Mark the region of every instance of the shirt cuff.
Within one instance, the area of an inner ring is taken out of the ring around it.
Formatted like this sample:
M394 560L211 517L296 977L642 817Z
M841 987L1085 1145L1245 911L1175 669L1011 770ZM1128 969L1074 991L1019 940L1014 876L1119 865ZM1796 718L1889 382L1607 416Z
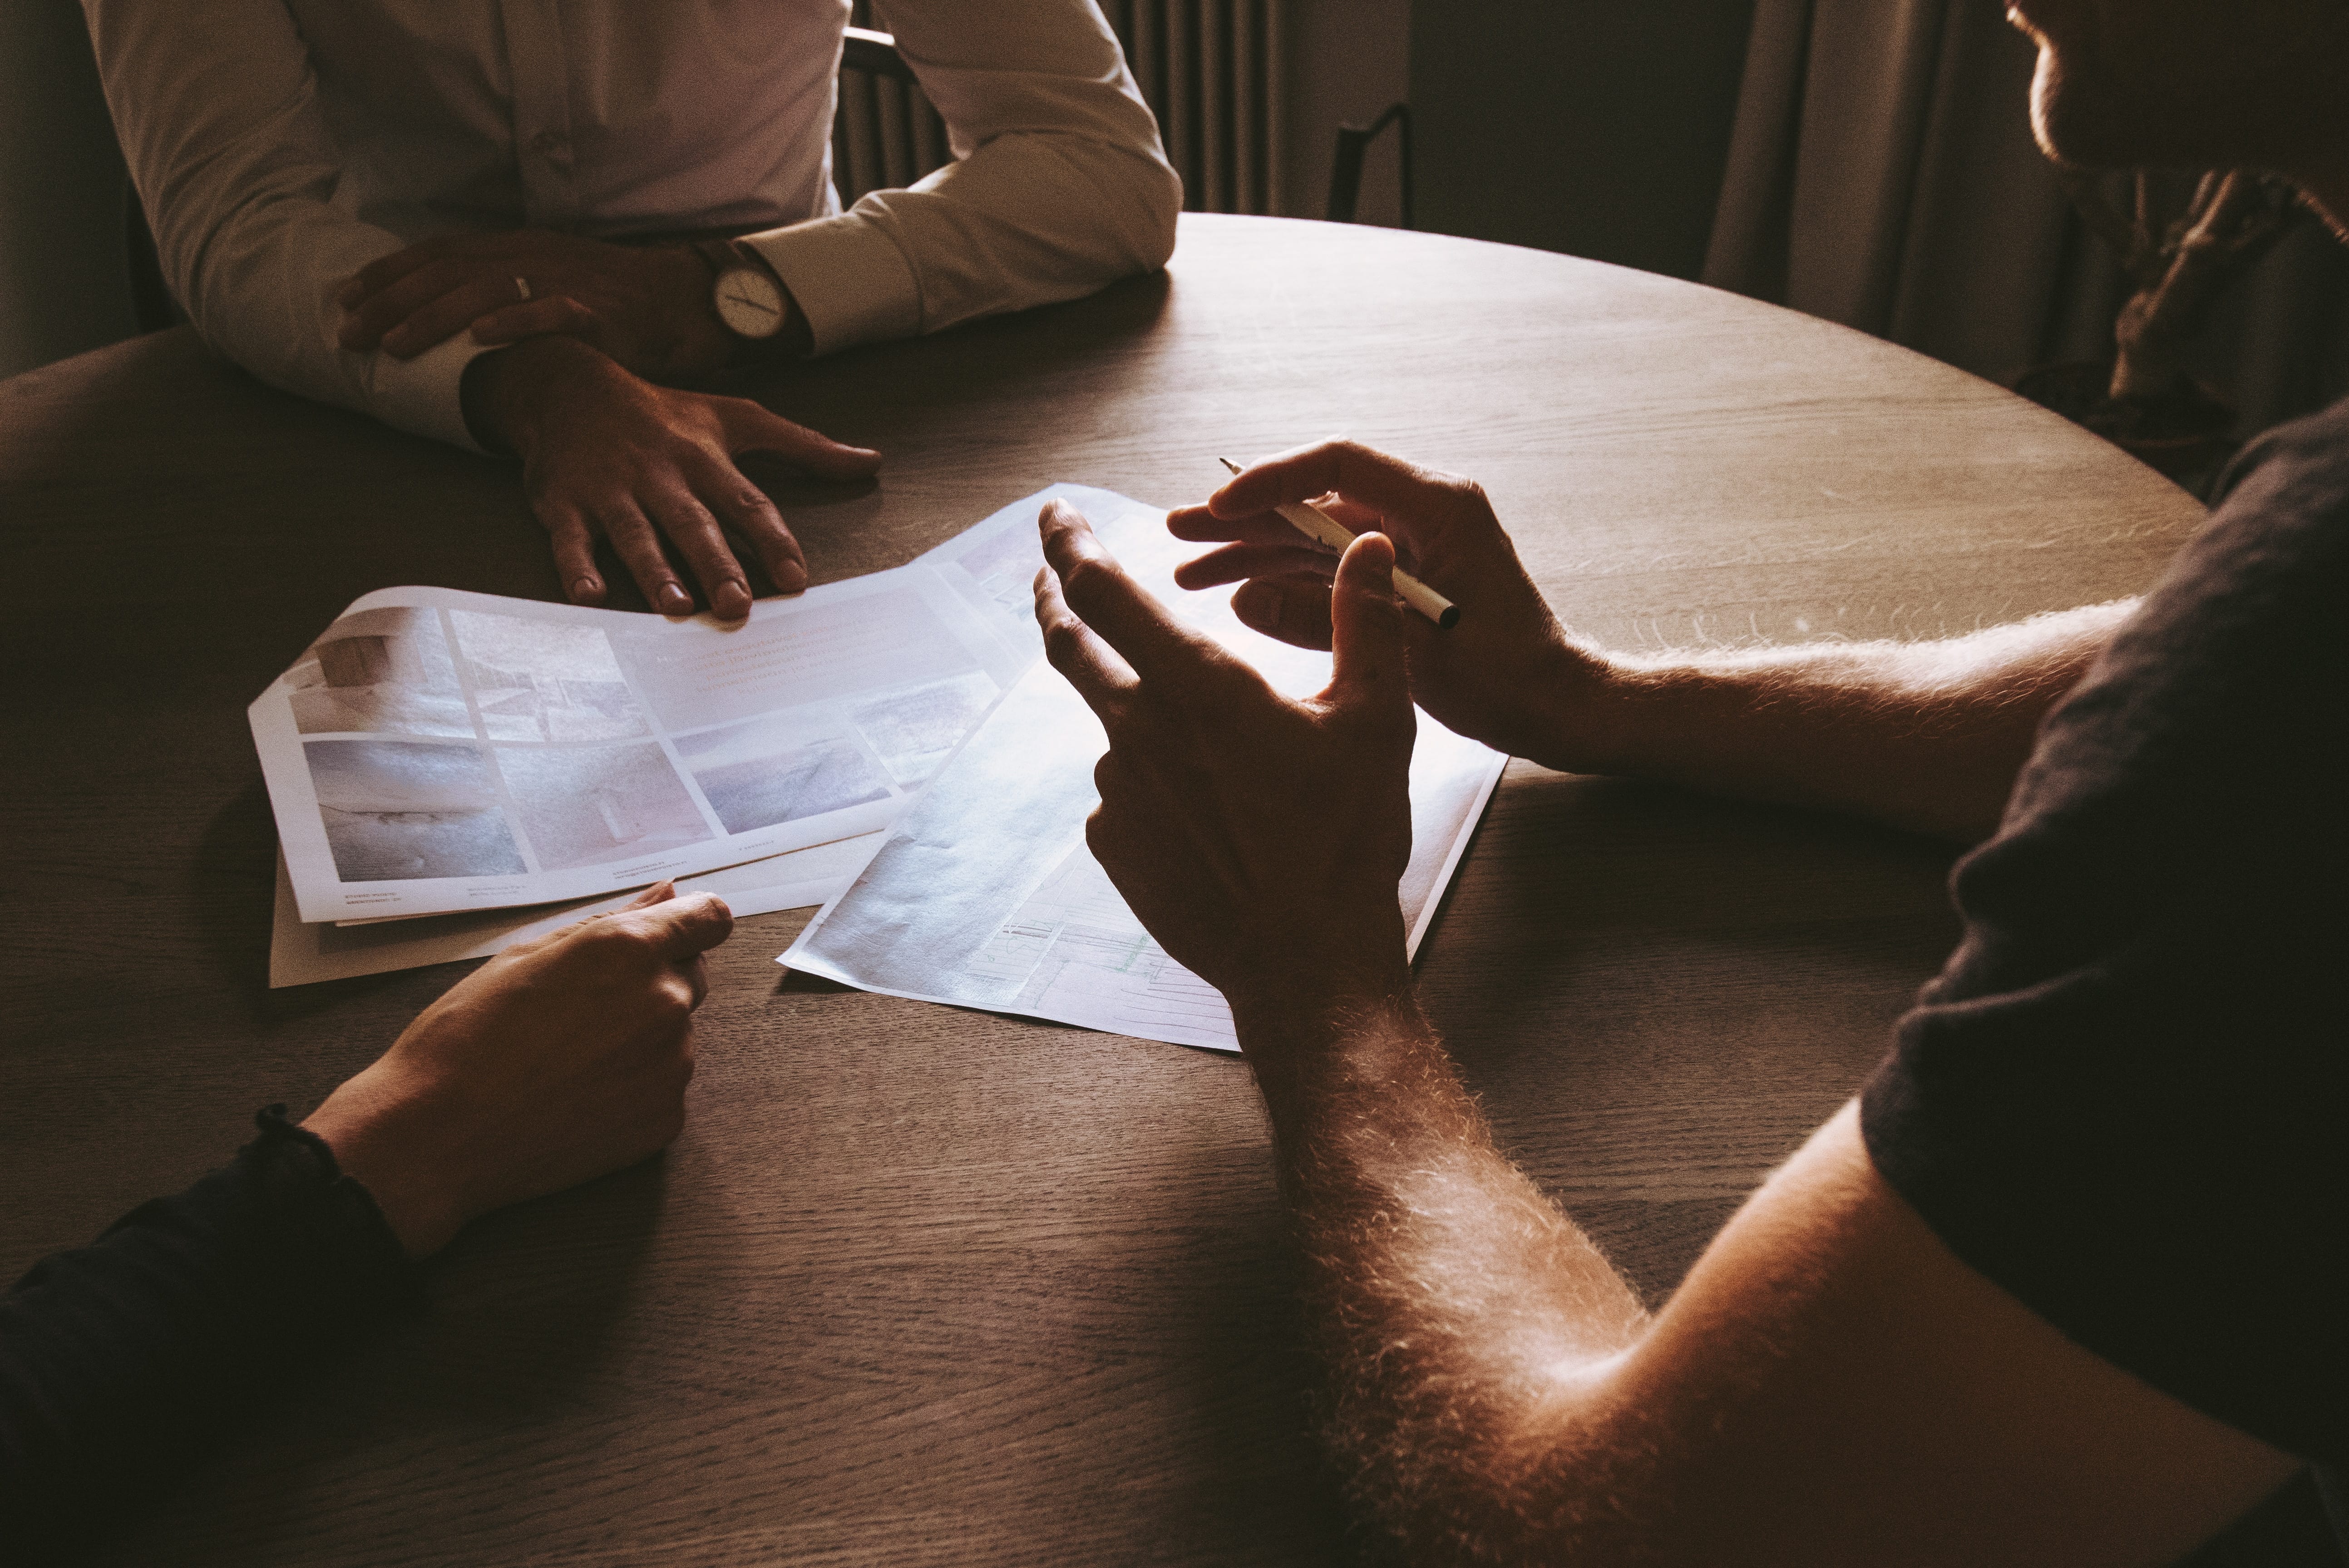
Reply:
M898 245L864 216L854 211L744 237L741 242L757 250L785 284L811 329L813 354L822 355L864 343L915 336L921 329L921 300L918 281Z
M444 441L471 452L485 451L468 429L461 405L461 382L466 368L477 356L492 350L473 341L470 330L463 331L407 361L380 351L364 356L367 408L385 423L411 433Z

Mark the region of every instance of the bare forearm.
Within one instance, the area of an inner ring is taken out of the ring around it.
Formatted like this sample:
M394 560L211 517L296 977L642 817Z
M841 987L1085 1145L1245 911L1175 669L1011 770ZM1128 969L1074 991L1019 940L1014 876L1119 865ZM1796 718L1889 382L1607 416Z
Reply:
M1561 1419L1587 1397L1595 1373L1637 1340L1648 1319L1638 1299L1588 1240L1494 1148L1490 1131L1431 1028L1409 999L1325 1016L1242 1016L1242 1030L1271 1115L1282 1181L1293 1206L1305 1258L1307 1314L1330 1378L1327 1439L1361 1503L1408 1548L1413 1561L1477 1560L1572 1528L1577 1501L1550 1487L1530 1493L1522 1483L1532 1466L1557 1467Z
M2017 771L2032 748L2039 721L2079 679L2134 605L2132 601L2075 609L1936 643L1818 645L1701 658L1615 660L1599 769L1723 794L1844 810L1903 828L1971 840L1994 829Z

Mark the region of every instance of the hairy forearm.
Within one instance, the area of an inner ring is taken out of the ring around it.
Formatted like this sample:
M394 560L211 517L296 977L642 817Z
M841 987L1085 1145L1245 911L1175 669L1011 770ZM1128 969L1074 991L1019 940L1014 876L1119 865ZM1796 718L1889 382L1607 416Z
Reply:
M1614 659L1599 741L1601 771L1646 778L1713 792L1847 811L1902 828L1971 841L1992 830L2043 717L2076 683L2136 604L2126 601L2053 614L1957 638L1924 643L1823 644L1712 656Z
M1407 997L1378 1006L1241 1017L1241 1029L1272 1119L1281 1181L1292 1205L1305 1261L1308 1317L1329 1373L1328 1439L1363 1509L1402 1542L1413 1561L1481 1560L1576 1533L1577 1513L1594 1506L1573 1491L1524 1485L1536 1468L1556 1474L1561 1440L1614 1360L1640 1336L1648 1317L1636 1296L1587 1238L1494 1148L1489 1130L1431 1027Z

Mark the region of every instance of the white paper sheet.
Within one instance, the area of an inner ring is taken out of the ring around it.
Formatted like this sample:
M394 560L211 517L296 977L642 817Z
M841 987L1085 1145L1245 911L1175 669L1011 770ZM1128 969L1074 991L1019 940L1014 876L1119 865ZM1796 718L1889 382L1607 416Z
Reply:
M632 901L636 889L602 899L520 909L474 911L356 925L306 924L300 921L285 856L277 859L276 897L270 959L270 986L275 988L486 956ZM874 832L677 881L680 892L712 891L723 896L738 917L823 904L841 892L877 848L883 835Z
M1083 487L1057 486L1011 505L904 567L758 603L741 625L550 604L430 588L389 588L360 598L248 710L302 922L362 921L588 899L882 829L1035 657L1040 645L1023 601L1040 556L1034 518L1048 495L1115 500Z
M1169 958L1140 925L1083 843L1083 823L1096 802L1091 769L1107 744L1099 722L1059 674L1040 664L1030 670L898 821L857 880L812 922L779 963L882 994L1043 1017L1168 1043L1236 1051L1230 1012L1218 993ZM1413 852L1399 891L1414 954L1506 759L1421 714L1412 768ZM1254 663L1279 690L1303 696L1327 684L1330 658L1281 645L1246 629L1228 611L1228 590L1189 595L1173 586L1171 569L1190 549L1164 534L1163 515L1130 503L1089 513L1111 551L1167 604Z

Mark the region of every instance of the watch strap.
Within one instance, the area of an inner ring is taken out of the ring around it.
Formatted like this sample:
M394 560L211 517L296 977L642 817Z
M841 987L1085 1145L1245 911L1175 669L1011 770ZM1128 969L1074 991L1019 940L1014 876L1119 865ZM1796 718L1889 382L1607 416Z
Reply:
M713 280L746 264L740 247L730 238L716 237L691 242L691 249L710 269Z

